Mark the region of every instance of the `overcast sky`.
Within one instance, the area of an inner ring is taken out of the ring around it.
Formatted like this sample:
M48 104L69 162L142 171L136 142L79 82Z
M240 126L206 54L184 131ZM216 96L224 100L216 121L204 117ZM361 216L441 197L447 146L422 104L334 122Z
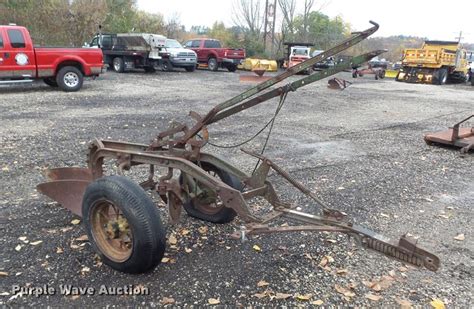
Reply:
M324 2L321 12L332 17L342 16L345 21L349 22L354 30L362 30L369 27L368 20L373 20L381 24L376 36L387 36L399 34L426 37L430 39L453 40L463 31L463 42L474 43L474 0L453 0L447 1L421 0L316 0L315 8L319 8ZM138 5L140 9L153 13L162 13L166 18L176 13L180 16L180 21L188 29L193 25L203 25L210 26L216 21L223 21L228 27L233 25L232 16L234 0L170 0L166 1L150 0L138 0ZM296 0L300 7L304 4L304 0Z

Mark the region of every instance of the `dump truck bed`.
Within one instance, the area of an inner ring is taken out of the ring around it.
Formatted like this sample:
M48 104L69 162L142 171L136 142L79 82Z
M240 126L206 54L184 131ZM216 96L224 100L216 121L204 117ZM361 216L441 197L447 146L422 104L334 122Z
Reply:
M406 49L404 54L404 58L402 64L405 66L412 66L432 68L439 68L443 66L447 66L451 67L456 66L456 58L457 50L460 48L458 42L440 41L426 41L423 45L421 49Z

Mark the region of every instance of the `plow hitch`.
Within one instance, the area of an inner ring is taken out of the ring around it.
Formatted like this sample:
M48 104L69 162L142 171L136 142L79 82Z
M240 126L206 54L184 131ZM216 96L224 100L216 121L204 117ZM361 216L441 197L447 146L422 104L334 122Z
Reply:
M289 232L311 231L320 232L335 232L347 234L355 238L359 244L366 248L376 251L396 260L419 267L425 267L432 271L436 271L440 265L439 259L434 255L421 248L417 247L415 240L403 235L397 244L393 244L385 237L364 227L358 226L351 222L345 213L332 209L321 200L302 184L296 180L280 167L264 156L242 149L243 152L258 158L262 162L258 170L264 170L267 174L271 169L297 189L315 202L322 210L322 216L305 213L293 209L296 207L283 203L278 203L273 212L269 217L268 221L273 220L279 217L294 221L303 225L281 226L272 227L267 224L250 224L248 228L243 232L234 234L234 238L244 235L248 235L266 233ZM260 179L263 175L257 173ZM256 181L249 181L253 183Z
M418 247L414 241L403 236L397 244L390 243L385 237L353 223L344 212L329 207L314 193L280 167L264 156L265 146L258 152L241 149L258 161L253 172L249 174L220 158L202 150L209 142L208 126L214 123L274 98L278 103L273 117L253 138L268 128L268 140L275 120L283 105L288 94L300 88L366 62L384 51L378 50L344 60L329 68L285 84L281 82L358 43L374 33L379 27L377 23L371 21L372 27L354 34L342 42L320 54L294 66L282 73L267 79L236 96L217 105L206 114L189 113L195 122L191 127L175 122L166 130L160 133L148 144L144 144L96 139L90 144L86 168L59 168L46 171L47 182L37 185L38 190L81 217L89 239L104 263L120 271L131 273L139 273L150 271L160 263L165 251L166 235L160 213L148 191L161 198L168 207L170 223L175 223L180 219L182 208L190 216L212 223L230 223L237 215L245 224L237 236L243 238L251 234L305 231L343 233L354 237L363 246L403 262L435 271L439 268L439 258ZM320 214L316 215L301 212L291 203L283 201L268 178L270 170L277 174L319 206ZM263 213L248 202L255 198L264 199L268 206ZM329 83L334 88L344 88L349 84L337 79ZM275 221L282 218L297 224L290 226L276 226ZM133 182L131 178L142 178ZM134 172L141 166L140 172Z

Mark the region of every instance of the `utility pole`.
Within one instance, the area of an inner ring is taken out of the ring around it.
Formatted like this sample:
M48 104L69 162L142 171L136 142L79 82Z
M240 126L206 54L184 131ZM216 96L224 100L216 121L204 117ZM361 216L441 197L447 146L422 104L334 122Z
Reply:
M275 39L275 30L276 10L277 0L273 0L273 4L271 0L266 0L265 5L264 28L264 50L270 53L271 56L274 57Z
M265 8L264 25L264 34L263 43L264 51L268 50L267 49L267 45L268 29L268 6L269 0L266 0L265 4Z
M459 36L460 37L455 37L455 39L458 39L458 45L460 43L463 38L462 35L462 31L460 31Z

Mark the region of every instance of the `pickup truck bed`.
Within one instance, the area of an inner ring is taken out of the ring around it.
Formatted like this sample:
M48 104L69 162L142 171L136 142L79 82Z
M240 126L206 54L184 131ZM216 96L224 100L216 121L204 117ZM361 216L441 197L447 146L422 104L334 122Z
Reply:
M238 65L242 63L246 56L245 49L239 48L240 49L222 48L219 40L209 39L195 39L187 41L183 47L191 49L196 52L198 61L201 64L207 64L209 70L213 71L217 71L220 67L225 68L232 72L236 71Z

